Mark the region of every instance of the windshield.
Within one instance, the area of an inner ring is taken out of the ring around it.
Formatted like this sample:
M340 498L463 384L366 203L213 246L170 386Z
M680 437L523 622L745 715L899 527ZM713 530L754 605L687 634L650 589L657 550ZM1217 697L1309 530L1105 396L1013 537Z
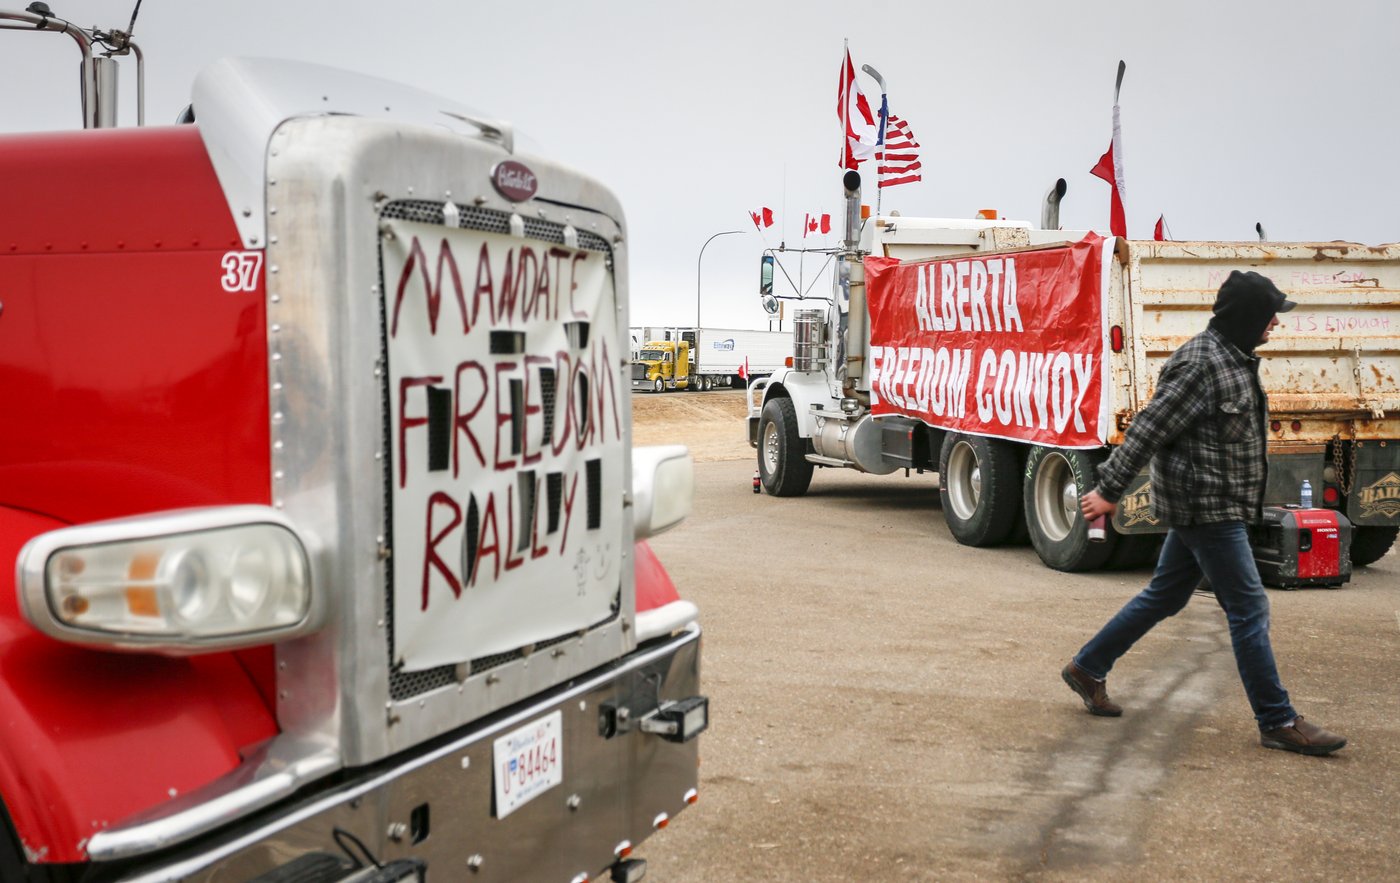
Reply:
M651 361L662 361L668 355L665 351L657 349L643 349L638 357L642 360Z

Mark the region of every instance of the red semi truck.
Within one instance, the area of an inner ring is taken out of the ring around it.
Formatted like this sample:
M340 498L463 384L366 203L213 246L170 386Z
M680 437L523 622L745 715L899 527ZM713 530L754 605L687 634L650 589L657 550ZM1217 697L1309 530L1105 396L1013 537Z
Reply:
M548 158L518 153L509 127L429 94L350 74L286 62L220 61L198 77L186 125L114 129L112 65L134 48L123 33L79 30L36 7L0 19L73 37L81 50L85 131L0 136L0 414L0 720L0 878L7 880L408 880L637 879L646 865L631 851L697 797L697 735L707 726L708 702L699 692L699 624L643 540L683 519L691 500L690 462L684 448L630 449L624 214L608 189Z

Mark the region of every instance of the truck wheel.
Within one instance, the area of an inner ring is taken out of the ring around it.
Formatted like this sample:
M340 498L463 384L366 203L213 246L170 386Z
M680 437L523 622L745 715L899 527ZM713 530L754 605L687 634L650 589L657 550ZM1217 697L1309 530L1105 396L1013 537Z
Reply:
M710 391L712 388L712 384L713 382L711 377L707 376L702 379L702 387L703 391Z
M800 496L808 490L813 472L813 464L805 459L805 445L798 433L796 411L791 399L780 397L769 400L762 408L759 434L758 465L762 487L771 496Z
M1104 566L1107 570L1131 570L1155 565L1158 559L1165 534L1119 534L1112 551Z
M1354 530L1350 552L1351 562L1354 567L1367 566L1376 562L1386 555L1400 532L1400 527L1392 526L1356 526Z
M953 536L960 544L979 547L995 545L1005 541L1014 529L1020 493L1020 474L1015 447L1007 442L962 434L948 434L940 454L940 497L945 520Z
M661 393L665 391L665 384L662 378L658 378L654 381L653 388L654 392Z
M1042 561L1051 568L1069 573L1101 568L1113 552L1120 535L1110 529L1105 543L1090 542L1087 535L1087 525L1079 511L1079 496L1094 485L1094 467L1102 456L1083 451L1036 446L1027 461L1024 491L1024 511L1032 543Z

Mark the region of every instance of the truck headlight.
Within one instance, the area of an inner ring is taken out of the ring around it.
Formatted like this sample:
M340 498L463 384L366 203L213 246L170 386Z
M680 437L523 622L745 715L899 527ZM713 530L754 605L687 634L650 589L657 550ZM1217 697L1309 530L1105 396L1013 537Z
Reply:
M27 543L18 560L20 604L27 619L43 632L61 640L109 647L184 654L268 643L309 632L320 626L322 610L312 589L311 568L305 545L288 519L273 509L259 506L237 506L174 512L70 527L40 535Z

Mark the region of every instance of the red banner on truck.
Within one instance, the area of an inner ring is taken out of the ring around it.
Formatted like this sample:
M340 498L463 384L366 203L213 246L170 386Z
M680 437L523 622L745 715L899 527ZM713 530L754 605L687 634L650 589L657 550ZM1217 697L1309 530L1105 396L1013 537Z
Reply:
M1110 254L1102 237L1092 233L1072 245L1005 254L910 262L876 256L865 260L870 327L870 377L872 414L911 416L936 427L972 434L1072 448L1089 448L1104 445L1104 264Z

